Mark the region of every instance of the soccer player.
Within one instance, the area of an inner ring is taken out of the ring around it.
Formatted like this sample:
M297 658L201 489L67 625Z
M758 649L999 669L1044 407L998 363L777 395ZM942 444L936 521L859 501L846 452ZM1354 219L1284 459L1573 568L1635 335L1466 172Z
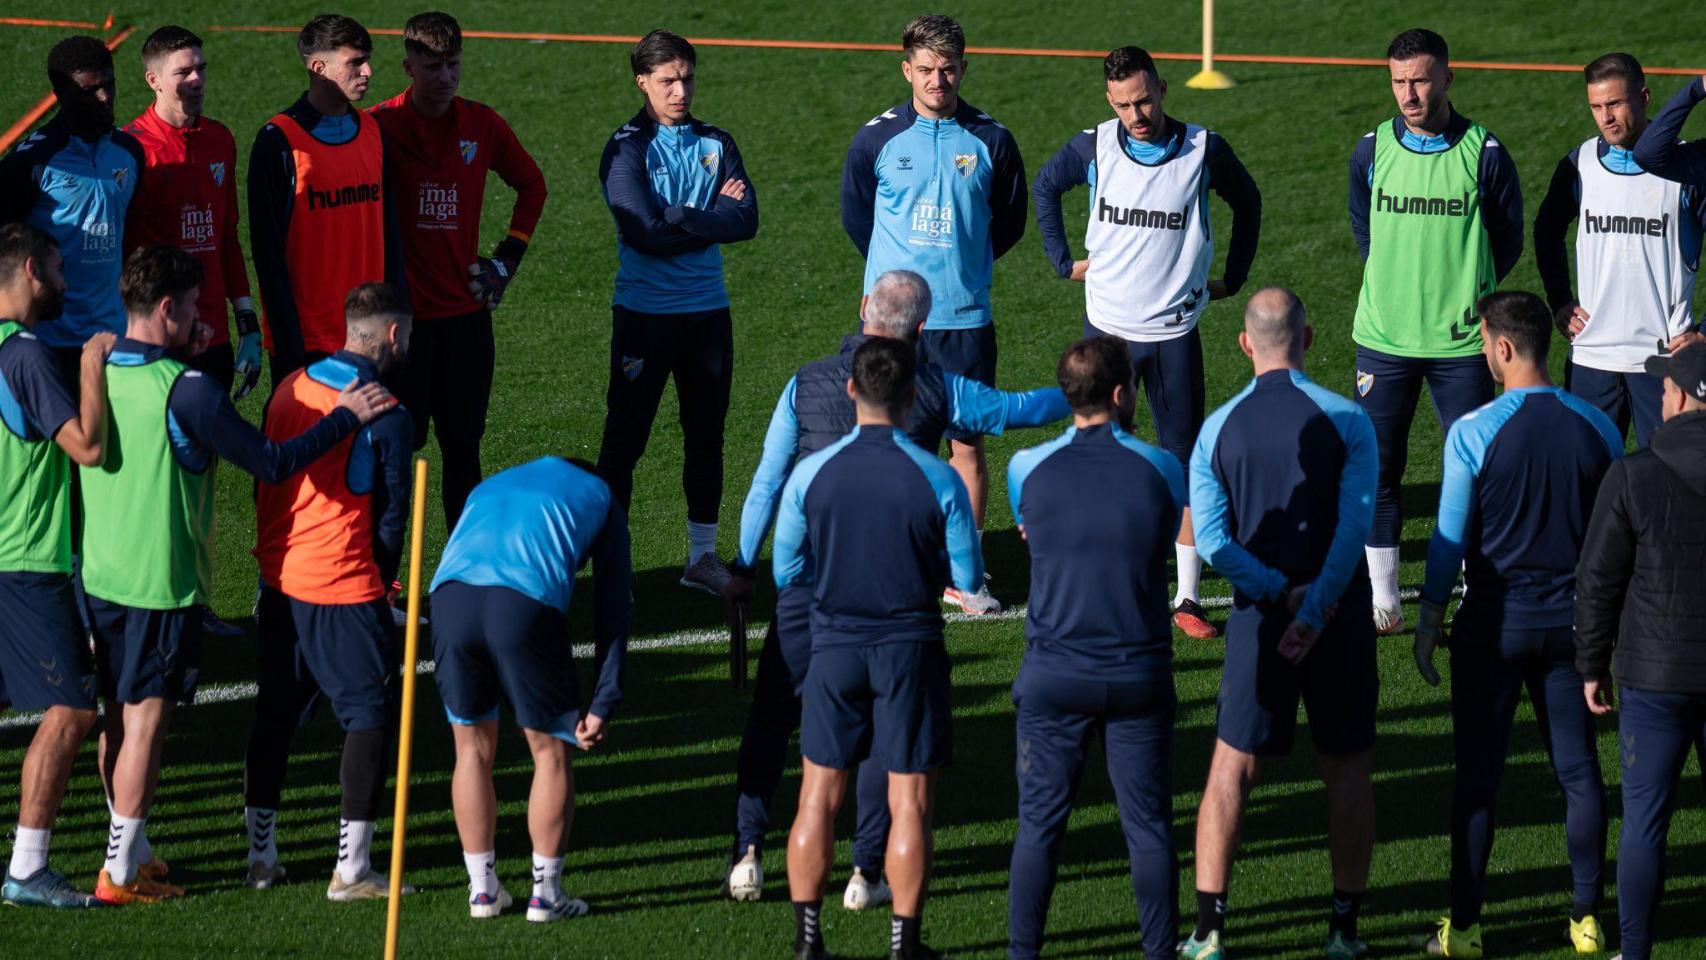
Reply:
M250 245L259 284L274 388L290 373L341 348L345 341L343 305L347 292L364 283L383 281L405 290L403 256L392 195L385 190L385 158L379 124L353 107L366 96L371 74L371 39L365 27L349 17L327 14L314 17L299 32L297 47L308 73L308 88L301 98L262 127L253 143L248 172Z
M96 333L85 345L76 403L60 380L53 357L32 332L37 325L57 318L67 292L56 245L44 232L23 224L0 226L0 318L0 422L0 588L0 671L10 678L8 698L21 710L42 711L42 718L24 757L20 773L19 820L0 898L6 905L84 908L98 905L92 896L74 889L48 862L50 836L80 744L96 721L95 673L72 589L69 461L94 467L104 456L106 428L105 358L115 339L111 333Z
M1662 354L1700 340L1690 310L1706 217L1706 187L1685 187L1645 171L1631 150L1649 125L1646 110L1650 97L1639 62L1627 53L1610 53L1585 67L1588 103L1600 134L1576 147L1560 161L1534 223L1535 256L1560 333L1571 343L1565 388L1609 415L1625 435L1633 421L1637 447L1645 447L1658 421L1662 382L1643 373L1644 360L1656 350ZM1582 289L1579 297L1572 291L1570 263L1564 242L1570 221L1576 221L1575 262Z
M1176 954L1178 866L1172 843L1171 760L1176 698L1173 682L1166 560L1186 499L1184 470L1177 458L1130 435L1136 388L1126 340L1104 335L1080 340L1060 358L1057 377L1074 411L1073 427L1054 441L1016 453L1008 466L1008 490L1016 522L1032 556L1032 589L1026 627L1026 653L1014 685L1019 791L1019 823L1011 860L1009 899L1009 958L1038 958L1066 830L1091 739L1102 738L1130 861L1130 873L1147 960L1170 960Z
M911 269L930 282L934 305L919 342L920 359L992 386L996 378L997 346L990 307L994 263L1022 237L1026 221L1026 176L1016 142L1008 130L958 95L966 68L964 34L959 24L945 15L923 15L908 24L902 35L902 72L910 87L911 98L874 116L856 134L846 156L841 189L841 212L843 227L866 263L863 286L866 297L881 274L896 268ZM950 461L967 488L978 530L982 529L987 488L987 469L980 435L949 430ZM975 593L963 594L950 584L943 598L973 613L999 612L1000 605L981 583Z
M1221 135L1168 116L1162 109L1167 87L1148 51L1129 45L1110 52L1103 62L1106 98L1117 116L1073 137L1039 172L1034 186L1037 220L1047 254L1060 277L1085 283L1085 337L1104 332L1125 340L1138 381L1144 386L1159 445L1186 464L1205 414L1203 359L1198 322L1209 301L1235 295L1245 282L1258 244L1262 198L1254 181ZM1195 548L1188 504L1174 546L1179 587L1173 598L1173 622L1190 637L1212 640L1219 633L1197 601L1201 561ZM1084 259L1074 260L1062 223L1060 197L1084 183L1092 187ZM1208 276L1215 250L1207 200L1210 188L1232 209L1233 223L1224 272L1219 279Z
M525 915L530 922L548 922L585 915L588 905L562 891L563 854L575 806L571 748L592 750L604 739L621 699L631 588L629 537L626 517L602 479L585 462L548 456L495 474L474 489L432 581L435 677L455 739L456 763L451 786L454 812L470 883L469 910L474 919L496 917L513 902L495 876L496 795L493 778L500 698L508 704L527 741L535 765L527 818L532 847L532 892ZM577 569L592 561L596 683L589 701L581 697L566 619Z
M195 353L212 333L195 321L202 267L194 256L178 247L156 246L139 249L128 261L119 286L130 320L107 360L108 444L102 466L82 468L84 618L92 632L101 694L107 704L102 759L112 813L106 859L94 895L110 903L152 902L182 895L182 890L138 871L138 850L158 775L162 746L175 702L193 700L201 637L199 609L209 597L214 529L214 484L218 459L225 458L263 482L277 483L301 469L396 403L376 383L343 391L332 412L284 444L271 442L238 414L223 386L175 358L178 353Z
M245 819L250 842L246 883L263 890L284 879L287 871L278 862L276 825L293 733L311 718L324 697L345 732L340 775L342 799L337 862L326 896L340 902L387 897L388 879L371 868L370 847L384 794L388 742L393 734L401 652L385 595L400 563L410 493L413 428L404 409L393 407L296 475L256 486L256 555L261 585L255 613L259 635L258 687L245 767ZM402 291L377 282L354 288L346 298L345 348L285 377L267 403L264 431L268 439L281 444L334 410L344 389L376 382L408 358L412 323Z
M1287 289L1269 287L1250 297L1239 344L1254 365L1255 380L1206 420L1189 465L1196 540L1205 557L1234 587L1234 607L1226 628L1226 661L1218 699L1217 738L1198 816L1195 853L1198 914L1194 933L1179 948L1186 959L1220 959L1228 886L1244 810L1264 758L1288 755L1293 746L1299 697L1307 710L1329 809L1328 843L1334 887L1325 955L1330 960L1351 960L1367 950L1357 936L1357 920L1374 844L1374 802L1369 771L1379 687L1369 590L1362 555L1373 509L1377 467L1376 440L1364 410L1311 381L1301 368L1313 335L1300 301Z
M447 14L432 12L412 16L403 27L404 71L412 80L407 90L369 110L385 137L390 180L387 189L401 204L402 245L416 319L401 397L414 419L416 448L425 445L429 420L436 428L441 454L440 494L448 529L453 529L470 491L481 479L480 447L488 410L495 359L491 311L497 308L525 253L544 206L547 191L543 174L507 123L492 107L459 97L462 37L458 22ZM507 233L488 257L479 254L479 233L488 171L516 191Z
M1677 783L1690 748L1706 735L1706 654L1699 625L1706 620L1706 594L1696 585L1706 547L1706 475L1701 454L1706 448L1706 346L1692 345L1649 360L1646 372L1665 380L1660 424L1649 447L1611 465L1600 487L1578 565L1575 617L1576 661L1585 700L1597 716L1613 710L1612 674L1621 687L1622 701L1618 723L1622 768L1622 819L1617 860L1618 909L1623 960L1647 960L1652 955L1654 918L1663 892L1667 836L1677 797Z
M930 816L937 770L952 760L950 673L938 596L946 581L970 592L982 581L982 557L967 495L956 471L909 440L900 425L913 398L917 352L911 344L877 337L856 350L846 389L857 403L857 428L843 439L799 461L782 492L773 561L777 589L810 584L812 658L802 693L802 777L797 816L789 839L788 876L796 923L795 955L803 960L827 957L819 918L823 888L833 861L833 823L853 767L869 757L887 769L892 823L884 864L893 895L890 960L940 957L920 941L920 924L931 858Z
M626 516L631 504L634 468L644 451L666 383L674 377L683 441L682 481L687 503L688 554L681 585L719 596L728 579L728 568L715 552L723 478L723 439L733 371L733 337L720 245L753 239L760 223L756 193L731 134L694 117L691 111L696 85L696 52L688 40L666 30L653 30L631 52L630 65L645 104L610 137L601 159L599 178L616 225L618 265L612 309L612 333L606 415L597 468Z
M1489 131L1456 111L1448 98L1453 78L1446 41L1432 30L1414 29L1398 34L1387 50L1391 87L1400 114L1360 139L1350 159L1349 210L1352 231L1365 265L1353 330L1357 350L1356 399L1371 419L1379 449L1379 483L1373 524L1366 553L1373 587L1373 617L1379 634L1395 633L1403 625L1398 589L1399 539L1402 529L1400 490L1407 460L1409 431L1424 380L1443 431L1463 414L1493 399L1493 384L1482 356L1473 305L1514 267L1522 248L1522 198L1514 161Z
M725 594L738 603L750 599L754 568L777 512L778 496L796 459L827 447L857 427L857 408L845 389L856 350L871 339L884 337L914 344L931 309L931 293L924 279L911 271L893 270L878 278L865 305L862 333L844 337L839 352L801 367L783 390L767 431L763 452L742 511L740 545ZM757 900L763 889L761 848L769 822L769 803L783 774L790 738L800 725L800 690L811 658L810 587L796 586L778 592L775 614L760 657L752 710L742 738L737 781L737 822L731 869L723 889L735 900ZM914 403L907 412L906 433L920 448L936 450L949 426L982 434L1001 434L1007 427L1038 426L1063 418L1071 411L1058 387L1008 394L926 362L917 365ZM890 891L881 874L888 829L887 776L878 763L860 764L857 801L858 821L852 848L853 874L842 897L845 908L857 911L890 900Z
M51 236L61 252L66 291L62 315L36 330L39 341L54 351L62 378L69 383L80 373L83 347L96 332L122 333L126 315L117 293L126 214L146 165L143 148L131 134L114 129L115 80L111 53L98 38L74 35L58 42L49 53L47 71L59 108L54 117L0 161L0 223L25 222Z
M1594 720L1579 693L1572 629L1575 601L1575 567L1601 478L1623 452L1622 432L1590 401L1552 386L1546 369L1552 311L1534 294L1501 291L1478 302L1483 348L1492 377L1506 389L1498 400L1458 419L1447 435L1438 523L1430 543L1414 647L1418 670L1429 685L1441 681L1431 662L1436 646L1443 645L1445 608L1462 570L1467 588L1450 637L1451 687L1455 782L1452 807L1451 912L1423 942L1431 956L1478 957L1482 954L1481 914L1494 830L1496 801L1515 711L1525 685L1534 703L1536 720L1566 803L1566 838L1574 886L1569 936L1578 953L1598 953L1605 943L1596 916L1602 894L1607 823Z
M124 129L143 146L148 189L137 194L130 206L123 239L126 253L155 244L176 245L195 255L204 264L199 317L214 331L207 349L187 362L229 388L239 375L243 380L234 395L239 400L255 387L261 369L262 333L252 302L246 265L239 239L235 142L227 127L203 113L207 67L200 37L181 26L164 26L151 33L141 50L147 84L155 93L154 103ZM225 317L228 298L237 330L238 344L234 352Z

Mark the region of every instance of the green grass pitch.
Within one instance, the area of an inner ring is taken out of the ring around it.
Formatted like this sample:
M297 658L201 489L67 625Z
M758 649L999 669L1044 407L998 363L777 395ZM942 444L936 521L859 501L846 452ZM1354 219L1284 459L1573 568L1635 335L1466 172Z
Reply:
M781 857L795 774L779 790L764 902L734 905L715 896L732 824L735 752L749 699L729 689L721 643L687 643L633 654L626 701L607 748L583 760L565 884L593 905L589 918L547 927L465 919L465 878L449 810L450 741L431 682L420 686L408 877L423 888L403 908L406 956L780 957L792 934ZM726 251L738 354L728 437L721 551L732 552L741 503L775 396L795 366L831 351L854 320L861 266L839 227L837 195L843 151L860 123L906 96L893 54L700 47L698 113L736 135L762 202L760 237ZM596 164L607 135L639 107L621 45L468 40L463 93L502 110L545 169L552 194L526 265L498 316L499 363L484 458L488 472L546 453L596 456L606 375L614 229L597 190ZM380 951L384 906L327 904L322 894L335 851L337 728L325 717L300 733L280 829L282 855L297 884L262 894L243 889L242 755L252 703L239 698L178 713L150 833L191 893L183 902L83 916L0 910L5 956L347 956ZM1357 138L1394 112L1382 69L1222 63L1239 86L1208 94L1184 87L1195 65L1164 61L1169 112L1223 132L1263 188L1264 234L1251 283L1284 283L1301 292L1318 334L1309 369L1324 384L1349 394L1353 378L1350 322L1361 272L1344 213L1347 156ZM1573 63L1625 48L1651 66L1701 65L1697 4L1668 0L1632 8L1586 3L1331 4L1282 0L1221 5L1221 51L1377 57L1398 29L1427 24L1452 40L1456 58ZM952 624L959 761L941 777L936 874L924 932L956 957L1004 953L1007 865L1016 809L1009 687L1024 647L1020 620ZM1416 680L1406 636L1382 642L1381 733L1375 755L1380 838L1362 928L1380 956L1395 956L1446 907L1451 756L1447 695ZM1228 929L1236 956L1318 957L1329 890L1324 805L1308 750L1269 767L1250 807ZM468 29L638 34L661 24L691 35L892 42L919 6L811 0L708 4L467 0L450 8ZM1563 956L1568 880L1559 797L1525 705L1507 769L1485 921L1490 956ZM118 51L121 123L147 104L137 52L148 29L176 20L204 32L212 68L208 112L232 126L244 155L256 128L304 87L291 36L207 31L213 24L297 25L331 3L255 0L245 3L132 3L118 12L142 32ZM1084 785L1051 915L1050 956L1133 955L1139 941L1112 800L1098 752ZM977 0L951 8L975 45L1190 51L1199 43L1199 6L1086 0L1068 6ZM673 586L686 548L678 430L667 402L635 482L636 638L721 629L720 605ZM1579 74L1458 71L1454 102L1505 142L1521 168L1530 219L1557 159L1592 132ZM1108 116L1096 60L983 56L973 58L963 94L1013 129L1032 175L1071 134ZM1059 349L1078 336L1082 288L1054 279L1034 229L999 265L994 290L1004 385L1048 383ZM1175 832L1184 866L1181 907L1190 921L1194 814L1211 744L1222 645L1179 640ZM1706 827L1697 762L1690 760L1673 829L1659 956L1698 956L1706 946ZM216 609L246 619L254 591L249 478L222 469ZM105 819L90 748L80 762L54 841L55 864L87 887L99 868ZM987 552L998 597L1017 604L1027 593L1026 558L1006 505L1002 471L1010 453L1049 434L1025 431L993 440ZM1426 408L1417 417L1405 493L1404 583L1417 582L1437 491L1440 434ZM500 754L500 876L525 894L525 749L511 740ZM0 119L18 116L44 92L44 55L61 30L0 28L10 82L0 89ZM1235 343L1241 300L1213 305L1203 321L1211 406L1231 396L1249 375ZM886 914L852 915L827 907L826 936L838 954L876 956L886 943ZM252 680L253 642L210 642L204 661L204 686ZM16 821L16 774L29 731L0 725L0 824ZM373 102L403 87L400 41L378 37ZM101 20L107 8L81 1L49 8L8 0L0 14ZM372 27L400 27L414 4L366 0L343 7ZM1601 737L1616 842L1618 764L1613 723ZM501 235L510 194L498 185L486 205L487 243ZM445 538L435 491L426 532L429 570ZM1505 286L1539 289L1527 253ZM1653 77L1655 109L1684 79ZM1600 917L1615 928L1615 900Z

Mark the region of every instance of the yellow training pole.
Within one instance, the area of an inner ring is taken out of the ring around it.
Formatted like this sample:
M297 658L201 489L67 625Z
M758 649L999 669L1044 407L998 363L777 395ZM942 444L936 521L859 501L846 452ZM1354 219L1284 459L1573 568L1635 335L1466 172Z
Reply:
M394 812L385 950L385 960L396 960L398 944L411 754L422 583L424 521L428 464L424 458L416 458L415 465L406 628L402 678L401 713L396 794Z
M1213 90L1229 89L1235 85L1230 77L1214 68L1213 54L1214 50L1214 0L1203 0L1203 45L1202 68L1200 72L1188 80L1186 85L1191 88Z

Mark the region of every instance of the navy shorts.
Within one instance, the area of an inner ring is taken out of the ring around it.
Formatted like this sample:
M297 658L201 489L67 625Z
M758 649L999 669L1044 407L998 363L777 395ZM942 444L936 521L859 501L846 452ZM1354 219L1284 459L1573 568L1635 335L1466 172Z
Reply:
M1157 446L1174 454L1187 471L1191 453L1205 418L1205 389L1203 352L1199 328L1194 327L1185 334L1166 340L1141 342L1125 340L1136 383L1142 385L1154 425ZM1116 336L1097 329L1086 316L1083 322L1084 336Z
M312 719L322 698L330 702L333 713L345 731L380 730L388 725L398 690L401 653L391 612L382 598L359 604L323 605L299 601L269 587L263 587L256 609L259 636L257 710L269 716L293 716L298 727Z
M1278 643L1293 618L1282 606L1265 610L1251 605L1234 610L1227 623L1225 663L1218 699L1217 738L1237 750L1262 756L1289 755L1294 742L1299 699L1307 710L1312 739L1318 753L1325 756L1349 756L1369 750L1374 743L1379 681L1367 579L1356 577L1340 604L1339 612L1301 663L1295 666L1278 654Z
M469 725L496 719L500 700L507 702L520 726L572 741L580 716L581 701L566 619L561 611L506 587L470 585L450 580L432 592L434 674L450 723Z
M972 379L992 387L996 384L998 350L994 324L986 324L980 327L964 329L923 329L917 342L919 361L934 363L944 371ZM951 427L944 432L948 439L969 442L980 437L980 433L960 431Z
M1620 436L1627 436L1630 426L1634 425L1637 448L1644 448L1649 445L1651 434L1662 420L1663 381L1644 372L1619 373L1578 365L1572 361L1566 364L1564 389L1588 402L1605 414L1618 426Z
M198 678L203 629L204 607L195 606L161 610L124 606L85 593L85 618L93 635L100 693L109 703L132 704L156 697L185 704L193 702Z
M16 709L34 711L60 706L87 711L95 708L96 676L82 621L77 611L70 575L57 573L11 572L0 574L0 674L6 679L2 701L9 697Z
M868 757L892 773L923 773L946 765L952 761L952 728L949 659L942 640L905 641L815 649L802 693L801 752L811 762L835 770L850 770Z

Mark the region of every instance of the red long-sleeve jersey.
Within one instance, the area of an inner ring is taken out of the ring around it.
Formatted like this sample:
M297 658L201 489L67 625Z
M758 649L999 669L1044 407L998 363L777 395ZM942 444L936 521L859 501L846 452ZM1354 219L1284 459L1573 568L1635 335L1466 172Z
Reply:
M432 319L471 314L481 307L468 291L468 268L482 253L478 241L487 172L492 170L517 193L509 225L509 234L526 244L537 226L548 192L541 170L502 117L488 105L458 97L444 115L432 119L420 114L410 100L410 88L370 109L385 137L391 193L397 206L413 309L417 319Z
M230 342L227 300L251 295L244 255L237 233L239 214L236 190L236 150L233 136L225 126L206 116L179 130L162 120L151 105L124 129L141 143L145 152L144 185L131 200L123 235L125 257L141 246L164 245L178 246L201 260L204 276L198 303L201 321L213 328L212 345Z

